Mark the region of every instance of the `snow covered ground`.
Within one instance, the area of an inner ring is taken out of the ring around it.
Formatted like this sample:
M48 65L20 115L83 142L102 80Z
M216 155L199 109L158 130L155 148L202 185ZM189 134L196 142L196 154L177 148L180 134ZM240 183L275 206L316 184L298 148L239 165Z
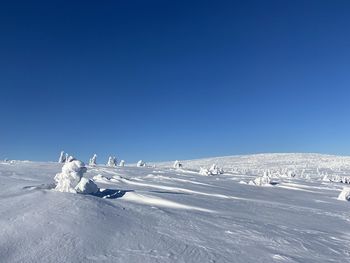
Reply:
M326 179L350 176L350 157L342 157L312 154L263 154L257 155L226 157L187 161L182 161L183 169L172 169L173 162L152 164L156 167L107 167L103 165L88 168L86 176L94 181L102 190L96 195L86 195L53 191L54 176L61 171L62 164L15 161L11 163L0 161L0 262L286 262L350 262L350 202L336 200L345 184ZM224 174L209 176L198 175L200 167L208 169L214 163L224 170ZM264 186L248 185L249 181L263 175L268 176L275 183Z

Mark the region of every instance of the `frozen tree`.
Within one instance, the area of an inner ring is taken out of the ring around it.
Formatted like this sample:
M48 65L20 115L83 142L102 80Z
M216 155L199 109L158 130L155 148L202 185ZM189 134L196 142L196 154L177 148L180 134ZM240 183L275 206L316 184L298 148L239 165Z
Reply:
M57 162L61 163L65 163L66 161L66 157L64 151L61 151L59 159L59 161Z
M69 157L68 153L65 153L65 161L66 163L69 162Z
M259 176L257 177L253 180L248 183L248 184L253 185L260 186L264 186L271 185L272 183L270 176L266 173L265 172L263 176Z
M138 160L137 167L145 167L146 165L146 164L143 160L140 160L139 162Z
M107 166L112 167L116 167L117 165L117 161L116 157L114 157L110 156L107 163Z
M97 165L96 158L97 160L97 156L95 153L93 156L89 161L89 165L92 166L96 166Z
M205 176L210 175L210 173L208 169L206 168L204 168L200 167L200 169L199 174L202 175L207 175Z
M91 180L82 177L87 170L84 163L78 160L74 160L67 162L63 165L61 173L56 174L54 178L56 185L55 190L60 192L81 193L85 194L96 193L98 190L97 185Z
M223 169L219 168L216 164L213 164L210 169L200 167L200 169L199 174L201 175L205 175L209 176L210 175L217 175L222 174L224 173Z
M125 161L123 160L121 160L119 164L120 167L124 167L125 165Z
M338 200L346 201L350 201L350 188L348 187L344 187L340 194L339 193Z
M177 169L180 168L184 167L183 166L181 162L180 164L180 161L176 160L174 163L173 167Z
M57 184L55 189L58 191L63 192L69 192L76 193L75 187L77 186L81 179L83 175L87 170L84 163L80 161L76 160L72 160L71 162L67 162L62 168L62 172L57 174L54 178Z
M212 175L217 175L222 174L224 173L223 169L219 168L216 164L213 164L209 170L211 176Z

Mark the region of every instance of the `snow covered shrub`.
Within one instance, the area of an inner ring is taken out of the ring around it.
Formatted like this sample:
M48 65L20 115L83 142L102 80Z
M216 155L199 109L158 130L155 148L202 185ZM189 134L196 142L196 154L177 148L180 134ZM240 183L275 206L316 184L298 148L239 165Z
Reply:
M65 163L62 168L62 172L57 174L54 178L56 182L55 190L61 192L79 193L84 194L92 194L98 192L98 188L96 184L91 180L83 177L84 173L86 173L87 169L84 163L78 160L73 159L69 162Z
M57 162L61 163L65 163L66 161L66 157L64 151L61 151L59 159L59 161Z
M117 165L117 161L116 157L114 157L110 156L108 160L107 165L109 167L116 167Z
M215 164L213 164L209 170L210 174L212 175L216 175L223 174L224 172L222 168L220 168Z
M97 160L97 156L95 153L93 156L89 161L89 165L92 166L96 166L97 165L96 158Z
M217 175L222 174L224 173L223 169L219 168L216 164L213 164L210 169L208 169L200 167L200 168L199 174L202 175L208 175L206 176L213 175Z
M140 160L139 162L138 160L137 167L145 167L146 165L146 164L143 160Z
M80 161L76 160L72 160L72 161L65 163L63 167L62 168L62 172L57 174L56 175L54 179L57 182L55 190L62 192L67 192L76 193L75 187L78 185L83 175L87 170L84 163Z
M271 178L266 174L262 175L264 176L259 176L257 177L253 180L248 183L251 185L262 186L271 185L272 183Z
M119 164L120 167L124 167L125 165L125 161L123 160L121 160Z
M208 169L200 167L200 169L199 174L202 175L207 175L205 176L210 175L210 173Z
M348 187L344 187L340 194L339 193L338 200L346 201L350 201L350 188Z
M173 167L177 169L180 168L184 167L183 166L182 163L180 163L177 159L174 163Z

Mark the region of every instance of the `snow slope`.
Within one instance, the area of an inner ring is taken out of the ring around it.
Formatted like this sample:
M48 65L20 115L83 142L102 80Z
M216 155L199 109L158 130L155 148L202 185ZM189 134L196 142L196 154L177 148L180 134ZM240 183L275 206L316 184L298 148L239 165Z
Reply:
M258 155L225 157L188 161L183 161L183 169L172 169L173 162L155 164L157 167L108 167L104 166L88 167L87 177L93 179L102 190L96 196L56 192L52 190L55 174L61 171L62 164L26 162L0 163L0 262L7 262L350 262L350 202L336 200L345 185L323 180L325 175L350 175L350 158L312 154L264 154ZM245 184L264 173L270 174L278 184L262 187ZM203 176L198 174L199 167L209 168L214 162L226 172L217 176Z

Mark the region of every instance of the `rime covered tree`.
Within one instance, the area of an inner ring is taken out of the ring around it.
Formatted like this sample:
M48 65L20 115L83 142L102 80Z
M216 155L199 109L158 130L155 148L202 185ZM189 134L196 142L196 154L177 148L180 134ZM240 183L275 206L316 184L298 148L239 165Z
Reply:
M146 164L143 160L140 160L139 162L138 160L137 167L145 167L146 165Z
M116 167L117 165L117 161L116 157L114 157L110 156L108 160L107 165L109 167Z
M64 151L61 151L59 159L59 161L57 162L61 163L65 163L66 161L66 157Z
M97 161L97 156L95 153L91 159L90 157L89 164L91 166L96 166L97 164L96 159Z

